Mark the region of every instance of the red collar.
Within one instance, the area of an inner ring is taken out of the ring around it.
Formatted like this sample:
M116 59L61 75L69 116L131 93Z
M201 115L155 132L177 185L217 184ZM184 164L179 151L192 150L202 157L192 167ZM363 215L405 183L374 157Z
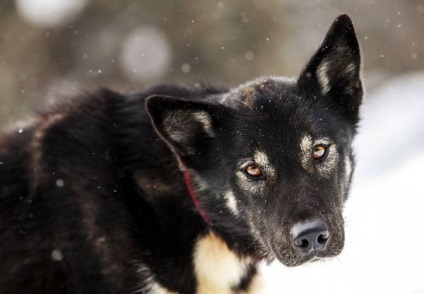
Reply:
M193 188L189 173L187 170L184 170L183 173L184 180L187 190L194 205L197 209L201 217L202 217L206 224L210 225L211 223L209 218L206 214L202 207L201 208L200 202L195 193Z

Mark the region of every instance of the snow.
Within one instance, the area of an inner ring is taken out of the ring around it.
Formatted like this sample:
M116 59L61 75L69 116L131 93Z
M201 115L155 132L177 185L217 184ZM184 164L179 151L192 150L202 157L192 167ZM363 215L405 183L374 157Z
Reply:
M135 79L139 81L150 81L158 79L165 75L170 65L172 57L171 45L165 33L158 28L153 26L143 26L134 29L125 39L122 45L120 57L120 67L124 74L130 79Z
M181 71L184 73L190 73L191 69L191 68L190 64L186 63L184 63L181 67Z
M60 179L57 179L55 183L57 187L61 188L64 187L65 183L64 180Z
M57 249L56 249L51 252L51 256L52 260L57 261L61 261L63 259L63 255L61 251Z
M424 81L424 72L419 72L388 80L384 86L368 95L362 110L363 118L358 138L355 145L357 153L358 164L350 199L347 203L345 212L346 226L346 243L344 252L337 258L296 268L287 268L274 262L271 266L264 266L265 293L338 293L348 294L359 293L424 293L424 251L420 248L424 241L424 186L422 182L424 174L424 98L422 92Z

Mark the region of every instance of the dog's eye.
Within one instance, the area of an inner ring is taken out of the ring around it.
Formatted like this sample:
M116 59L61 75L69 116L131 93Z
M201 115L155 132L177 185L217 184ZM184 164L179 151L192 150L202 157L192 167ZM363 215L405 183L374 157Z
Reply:
M251 164L244 168L245 173L249 175L250 176L254 177L258 177L262 175L262 171L260 167L258 165L254 164Z
M312 155L313 159L318 160L322 159L326 156L327 152L327 146L319 145L318 145L313 148Z

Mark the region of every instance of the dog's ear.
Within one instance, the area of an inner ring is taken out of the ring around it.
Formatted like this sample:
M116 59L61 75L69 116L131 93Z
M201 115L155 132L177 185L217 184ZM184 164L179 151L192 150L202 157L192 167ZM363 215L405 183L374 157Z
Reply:
M353 24L350 18L346 15L340 15L334 22L330 28L321 46L309 62L301 74L298 81L301 89L309 89L313 91L313 96L318 97L323 96L336 106L351 119L357 120L358 116L359 107L362 101L362 97L363 91L360 76L361 61L359 44L355 33Z
M195 155L200 155L208 149L209 144L214 138L216 134L216 118L220 112L219 106L207 103L160 96L151 96L146 101L146 109L151 118L153 124L157 132L161 137L174 151L180 159Z

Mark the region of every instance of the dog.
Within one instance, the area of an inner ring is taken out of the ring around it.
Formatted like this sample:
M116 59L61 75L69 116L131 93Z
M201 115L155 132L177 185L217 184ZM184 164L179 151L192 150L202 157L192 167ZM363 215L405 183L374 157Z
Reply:
M343 207L348 195L354 168L352 141L356 133L363 93L360 75L361 62L359 45L352 22L347 15L341 15L333 23L322 44L296 79L273 77L260 78L231 89L219 89L205 86L190 88L174 85L160 85L135 95L124 95L104 89L62 102L37 115L25 126L4 131L0 139L0 293L220 293L260 293L259 262L277 260L290 267L339 255L344 246Z

